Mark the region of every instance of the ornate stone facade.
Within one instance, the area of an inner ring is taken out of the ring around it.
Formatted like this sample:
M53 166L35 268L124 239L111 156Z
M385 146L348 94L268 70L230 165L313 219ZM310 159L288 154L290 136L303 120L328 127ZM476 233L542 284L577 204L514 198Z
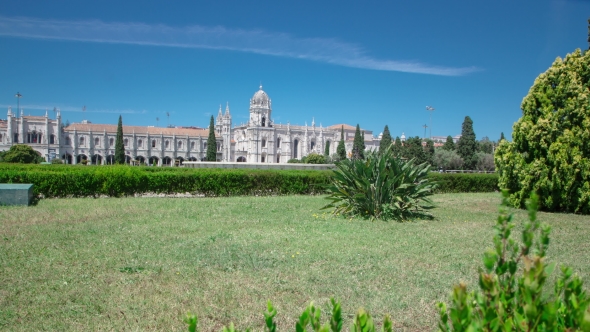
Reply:
M317 127L313 118L310 126L283 125L274 123L272 116L272 101L261 86L250 101L248 123L232 126L232 118L228 105L223 113L220 106L215 126L218 160L227 162L284 163L293 158L299 159L311 153L324 154L326 145L329 145L329 154L334 154L341 135L341 129L344 129L346 150L350 154L356 127L344 124L333 125L325 128L321 126ZM85 121L62 127L61 116L58 109L54 119L49 119L47 112L44 116L24 116L21 110L20 117L15 116L9 107L7 120L0 122L0 151L7 150L14 144L28 144L46 158L54 155L71 164L83 163L92 164L108 164L114 161L114 143L116 135L116 125L95 124ZM205 158L208 132L206 128L169 128L133 126L123 126L125 150L128 162L135 161L152 165L165 166L179 164L185 161L201 161ZM380 139L374 138L371 131L364 130L365 143L367 150L378 148Z

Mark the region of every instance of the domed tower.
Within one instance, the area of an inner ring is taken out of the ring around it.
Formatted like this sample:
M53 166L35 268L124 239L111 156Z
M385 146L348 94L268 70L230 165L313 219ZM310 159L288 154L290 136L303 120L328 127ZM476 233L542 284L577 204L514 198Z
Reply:
M260 85L259 89L254 95L250 101L250 116L249 125L252 126L268 127L272 127L271 115L272 111L271 105L271 101L269 97L266 92L262 90L262 85Z

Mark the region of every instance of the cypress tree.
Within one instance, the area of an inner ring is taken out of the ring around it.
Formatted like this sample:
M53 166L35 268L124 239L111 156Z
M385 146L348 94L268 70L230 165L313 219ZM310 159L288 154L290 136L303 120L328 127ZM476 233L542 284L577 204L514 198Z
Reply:
M478 150L478 145L476 140L476 136L473 129L473 122L469 116L466 116L464 121L462 125L462 135L457 145L457 151L458 153L464 161L464 165L465 169L474 169L477 161L476 154Z
M500 141L501 141L505 139L504 133L502 131L501 134L499 142Z
M403 146L401 140L399 136L397 136L393 145L392 150L394 156L399 157L401 156Z
M390 147L392 143L392 139L387 125L385 125L382 138L380 144L379 149L379 153L383 153L384 152Z
M330 141L326 141L325 145L324 154L325 156L329 156L330 154Z
M122 116L120 115L118 122L116 137L115 148L115 154L114 156L116 165L117 164L124 164L125 162L125 152L123 140L123 139Z
M206 160L206 161L210 161L214 162L217 160L216 157L216 151L217 147L216 142L214 127L214 120L213 116L211 116L209 128L209 132L207 141Z
M364 140L361 136L361 133L359 124L357 124L355 135L353 143L352 156L353 159L364 159Z
M451 151L455 150L455 144L452 137L449 135L446 140L446 141L442 147L442 149L449 151Z
M342 126L341 131L341 138L338 144L337 149L337 154L340 160L344 160L347 159L345 144L344 139L344 131Z

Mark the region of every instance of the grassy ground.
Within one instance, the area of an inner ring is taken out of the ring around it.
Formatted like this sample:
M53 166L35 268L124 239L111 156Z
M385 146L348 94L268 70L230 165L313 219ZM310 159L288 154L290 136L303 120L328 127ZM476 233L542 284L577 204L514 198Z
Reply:
M330 296L342 301L346 328L359 306L368 309L380 324L384 314L391 313L397 331L426 331L435 329L438 316L434 303L448 300L452 285L463 279L474 287L483 249L491 246L492 230L500 199L499 194L451 194L434 196L439 207L433 211L438 219L403 224L331 218L319 210L327 201L319 196L205 198L192 199L170 198L60 199L42 200L34 207L0 207L0 330L79 330L104 331L185 330L181 319L188 310L198 314L201 331L219 330L233 320L239 328L251 327L261 331L266 300L271 300L277 309L280 330L293 330L295 319L311 300L327 312ZM540 219L554 226L548 260L566 263L583 275L587 285L590 281L590 224L587 216L539 213ZM516 211L517 220L526 220L525 211Z

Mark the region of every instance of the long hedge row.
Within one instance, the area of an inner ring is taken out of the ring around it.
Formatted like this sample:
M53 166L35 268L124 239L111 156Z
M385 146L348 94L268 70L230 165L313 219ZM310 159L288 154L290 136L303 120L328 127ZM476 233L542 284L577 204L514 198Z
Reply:
M331 171L256 170L242 169L202 169L147 167L109 166L36 165L27 165L0 163L0 183L34 183L34 194L46 197L95 197L103 195L114 196L122 196L146 193L190 193L208 196L261 195L318 194L324 193L324 186L330 181ZM439 183L437 193L468 192L488 192L497 190L497 174L448 174L431 173L430 177Z

